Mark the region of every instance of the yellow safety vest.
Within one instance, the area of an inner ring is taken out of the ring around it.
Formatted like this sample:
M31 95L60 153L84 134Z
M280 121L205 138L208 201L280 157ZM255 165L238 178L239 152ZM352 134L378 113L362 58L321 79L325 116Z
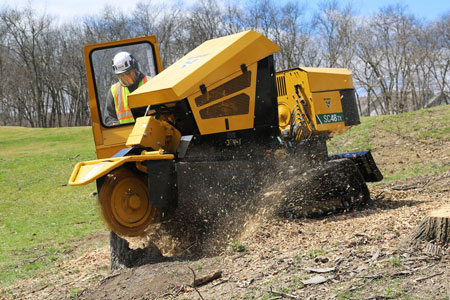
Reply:
M135 122L135 120L132 114L131 110L128 106L128 96L130 93L128 87L122 85L120 81L111 86L111 92L113 96L114 100L116 113L119 123L123 124ZM149 79L145 76L139 83L138 87L142 86Z

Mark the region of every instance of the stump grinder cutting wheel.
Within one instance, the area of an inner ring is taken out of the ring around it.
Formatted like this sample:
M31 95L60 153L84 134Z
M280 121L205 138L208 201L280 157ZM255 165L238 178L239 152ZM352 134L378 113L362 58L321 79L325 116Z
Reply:
M113 231L120 235L127 236L136 236L142 233L147 226L157 220L160 211L150 203L148 199L148 185L145 176L136 174L124 167L120 167L107 175L101 186L98 198L100 205L103 218L109 228Z

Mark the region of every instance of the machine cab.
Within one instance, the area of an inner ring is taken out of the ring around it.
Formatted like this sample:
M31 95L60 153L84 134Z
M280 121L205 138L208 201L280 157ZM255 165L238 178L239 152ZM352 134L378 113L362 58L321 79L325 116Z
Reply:
M145 76L153 77L162 71L162 66L159 52L156 40L156 36L143 37L112 42L88 45L84 47L84 57L86 66L88 94L94 140L97 154L97 158L106 158L112 156L125 146L126 141L134 126L134 122L132 123L108 126L105 121L106 109L106 102L111 92L111 86L117 82L118 80L112 69L112 60L115 55L122 51L126 51L132 54L138 61L140 70Z

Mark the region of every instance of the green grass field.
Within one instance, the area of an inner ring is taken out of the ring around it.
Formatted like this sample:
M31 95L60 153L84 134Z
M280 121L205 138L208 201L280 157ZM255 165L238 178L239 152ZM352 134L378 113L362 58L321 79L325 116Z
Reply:
M71 242L82 238L104 229L96 208L96 196L91 194L96 191L95 184L79 187L69 187L67 182L75 164L80 161L95 159L95 151L90 127L73 128L34 129L17 127L0 127L0 287L10 285L21 279L32 277L52 267L72 250ZM375 131L400 131L417 139L450 140L450 105L435 108L394 116L385 116L362 118L362 125L353 128L344 134L336 137L329 143L330 152L336 152L362 150L380 146L381 141L377 140ZM422 165L412 165L406 170L400 170L388 175L390 179L415 176L424 172L436 172L435 167ZM441 172L450 169L447 164Z
M71 187L66 184L77 161L95 159L95 152L91 129L86 127L82 128L69 128L35 129L15 127L0 127L0 287L11 284L19 279L30 277L59 260L63 255L71 250L69 242L84 237L102 229L102 225L97 213L95 196L90 196L96 189L94 184L81 187Z

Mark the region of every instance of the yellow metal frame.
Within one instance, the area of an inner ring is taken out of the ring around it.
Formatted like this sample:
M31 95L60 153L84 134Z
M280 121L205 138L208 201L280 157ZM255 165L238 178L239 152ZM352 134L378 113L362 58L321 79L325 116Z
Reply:
M106 158L112 156L124 147L128 137L133 128L133 124L108 128L103 126L100 119L100 113L98 105L94 83L93 71L90 59L90 54L97 49L111 47L121 45L125 45L143 42L148 42L153 45L157 71L159 74L163 70L156 38L156 36L152 36L142 37L111 42L87 45L83 47L84 53L84 57L86 68L86 75L92 126L93 133L97 156L97 158Z
M128 162L141 162L151 160L172 160L176 157L172 154L164 154L160 151L144 151L140 155L136 155L112 158L95 160L83 162L79 162L75 167L73 171L69 180L69 185L74 186L84 185L89 183L107 174L111 171Z

